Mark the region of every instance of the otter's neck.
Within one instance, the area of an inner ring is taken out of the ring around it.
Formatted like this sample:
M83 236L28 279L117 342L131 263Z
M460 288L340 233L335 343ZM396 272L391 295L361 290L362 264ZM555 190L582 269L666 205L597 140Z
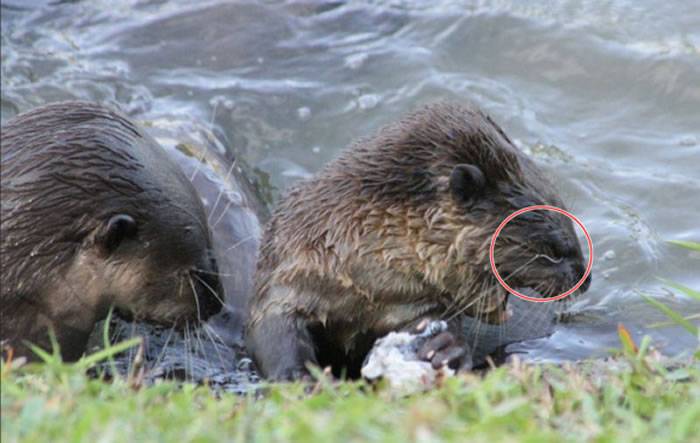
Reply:
M105 295L104 279L101 275L96 261L92 258L79 254L70 265L59 272L41 292L41 305L37 307L35 314L35 327L31 329L38 339L37 343L42 343L42 339L47 340L49 331L53 331L60 347L62 356L66 360L77 360L85 350L86 344L96 322L106 317L111 302Z
M89 326L85 320L91 315L87 311L82 318L74 313L57 315L51 312L39 298L22 297L14 302L12 306L3 308L1 332L3 338L14 350L14 355L23 356L30 360L37 360L38 356L33 352L29 344L34 345L50 353L54 352L50 334L53 334L60 348L63 359L67 361L77 360L83 353L95 321L91 322Z

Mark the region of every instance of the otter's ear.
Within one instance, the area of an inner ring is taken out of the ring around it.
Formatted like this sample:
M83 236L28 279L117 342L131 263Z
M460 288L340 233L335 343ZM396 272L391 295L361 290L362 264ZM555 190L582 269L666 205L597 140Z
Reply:
M118 214L111 217L103 227L96 237L96 241L101 250L105 254L111 254L124 240L128 239L135 238L137 231L137 226L136 222L130 215L124 214Z
M453 197L458 201L466 201L471 199L476 196L480 195L486 185L486 181L484 175L479 167L471 164L458 164L451 173L449 184Z

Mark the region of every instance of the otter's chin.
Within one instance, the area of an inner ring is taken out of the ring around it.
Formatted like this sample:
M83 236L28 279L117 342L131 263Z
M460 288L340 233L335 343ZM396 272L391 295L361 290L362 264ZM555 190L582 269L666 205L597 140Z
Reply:
M548 291L538 291L532 286L521 286L514 288L519 293L527 296L533 298L542 299L546 299L558 295L558 293L555 293L556 289L552 289Z
M121 319L130 322L134 321L134 317L135 317L132 312L126 309L115 308L114 311L117 316Z
M571 264L566 262L555 267L535 267L531 269L519 279L514 279L511 286L517 291L529 297L546 299L556 297L568 291L578 284L583 274L583 269L581 265L577 263ZM583 293L589 288L591 279L590 275L583 284L571 296L576 296Z
M115 311L119 318L128 322L142 322L165 328L173 328L178 331L184 331L187 327L196 326L206 321L195 313L189 313L178 315L169 315L167 318L151 316L153 315L135 313L128 310L117 309Z
M544 279L535 284L525 285L521 285L514 287L515 291L532 298L545 299L556 297L568 291L576 285L579 280L567 279L557 279L548 284L543 282L548 281ZM590 276L577 290L570 295L574 298L587 291L590 285Z

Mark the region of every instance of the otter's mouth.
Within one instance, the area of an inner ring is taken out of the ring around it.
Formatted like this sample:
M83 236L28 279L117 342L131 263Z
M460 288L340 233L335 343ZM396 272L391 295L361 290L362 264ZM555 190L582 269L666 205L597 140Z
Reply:
M223 306L223 289L220 281L218 277L215 273L209 271L205 272L194 270L190 272L190 278L193 283L194 296L197 302L197 312L194 314L197 320L205 321L222 310Z
M523 282L515 285L513 289L518 292L531 298L546 299L556 297L569 291L579 283L581 277L573 278L566 276L556 275L547 279L539 279L532 282ZM574 298L586 292L590 286L591 279L590 274L577 290L569 295Z
M571 262L564 260L542 265L533 264L534 259L525 263L505 262L499 268L504 279L510 288L525 296L544 300L556 297L568 291L578 283L583 275L582 267L578 261ZM516 297L498 283L494 277L494 289L489 303L476 304L470 311L470 315L488 324L499 325L505 323L513 314L508 302L511 297ZM590 275L583 284L572 295L554 301L572 300L589 289L591 279ZM528 265L531 269L525 269Z
M494 325L500 325L508 321L514 314L512 306L509 302L514 295L508 293L503 299L502 303L497 306L492 306L488 312L482 311L477 313L476 317L483 322ZM568 289L561 290L554 288L543 293L538 291L532 286L516 286L512 288L516 291L528 297L545 300L549 298L555 297L565 292L578 282L571 285ZM586 291L590 285L590 276L580 288L570 296L574 298ZM567 299L567 298L562 299L553 302L557 303Z
M529 260L516 266L508 266L505 262L502 267L505 275L504 279L509 286L518 292L529 297L546 299L556 297L569 291L577 285L584 274L585 269L580 260L563 258L555 259L543 254L537 254ZM590 274L577 290L570 295L575 297L587 291L590 286L591 279Z

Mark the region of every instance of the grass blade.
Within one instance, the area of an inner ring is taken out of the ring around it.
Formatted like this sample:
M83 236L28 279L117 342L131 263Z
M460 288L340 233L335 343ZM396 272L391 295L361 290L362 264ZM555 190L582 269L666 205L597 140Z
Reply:
M693 324L689 321L684 318L683 316L659 301L645 294L641 294L645 301L655 307L666 315L670 318L677 324L681 326L692 334L696 336L698 335L698 327Z
M37 346L32 343L25 343L31 350L35 354L46 364L50 364L56 361L55 355L49 353L43 349Z
M638 349L628 329L620 322L618 325L618 334L623 347L628 355L637 355Z
M82 358L77 364L86 369L100 362L141 343L142 337L135 337L121 342Z
M691 241L670 240L669 243L688 249L700 252L700 243Z
M661 278L658 279L663 282L663 283L681 292L690 297L700 301L700 291L695 290L684 285L677 283Z

